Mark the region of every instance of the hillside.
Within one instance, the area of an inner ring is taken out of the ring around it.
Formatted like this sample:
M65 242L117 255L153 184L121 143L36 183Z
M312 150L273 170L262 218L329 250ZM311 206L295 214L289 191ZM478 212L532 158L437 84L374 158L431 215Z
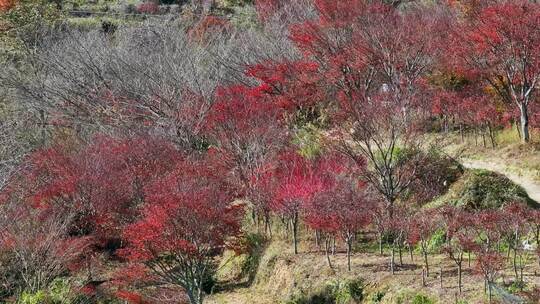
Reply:
M355 304L368 303L455 304L540 303L540 11L540 2L523 0L0 0L0 302L18 304Z
M353 268L351 272L347 271L346 258L343 248L338 248L335 255L331 257L334 269L329 268L323 253L306 240L300 254L296 256L291 252L290 245L282 240L272 240L265 249L258 267L255 279L251 285L234 287L217 293L209 298L209 303L224 304L237 304L258 303L264 304L277 303L297 304L304 303L319 304L344 303L456 303L479 303L484 299L482 276L474 275L474 259L470 268L465 261L463 291L461 295L457 292L457 274L455 265L443 254L430 254L429 262L432 266L432 275L425 280L426 286L422 286L422 257L419 251L414 251L413 262L407 252L403 253L403 266L399 265L397 275L391 275L388 270L389 257L387 248L383 257L375 252L376 248L358 248L352 259ZM528 289L516 296L511 294L516 291L511 286L512 271L510 270L502 275L506 283L501 283L503 287L495 293L497 299L507 299L501 303L516 303L516 298L529 304L538 301L538 289ZM527 276L528 286L538 286L540 279L532 274L540 272L540 268L534 263L524 270ZM360 295L353 299L345 285L351 282L359 282ZM442 266L442 288L440 276Z

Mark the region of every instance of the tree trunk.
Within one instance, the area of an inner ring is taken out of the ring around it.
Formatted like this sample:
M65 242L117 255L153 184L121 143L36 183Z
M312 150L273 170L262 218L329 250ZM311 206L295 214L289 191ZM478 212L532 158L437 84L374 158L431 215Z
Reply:
M46 141L46 122L45 111L43 110L39 110L40 120L39 124L40 124L41 141L41 145L45 145Z
M520 273L520 290L523 291L524 280L523 277L524 266L523 263L523 258L521 254L519 257Z
M488 131L490 138L492 146L492 148L495 148L496 146L495 136L495 132L489 123L488 126Z
M408 249L410 256L411 262L414 262L413 250L411 245L409 243L408 245Z
M519 107L520 111L520 122L522 138L522 142L527 143L530 141L529 126L528 108L526 104L525 103L521 103Z
M536 225L536 232L535 236L536 240L537 248L540 248L540 247L537 246L540 246L540 225Z
M458 268L458 288L460 295L462 292L462 263L460 262L457 264Z
M463 125L461 122L459 125L459 130L461 139L461 143L464 143L464 136Z
M383 237L382 233L379 233L379 253L382 257L383 253Z
M330 245L331 239L327 236L325 239L325 254L328 265L331 269L333 269L332 264L330 258L330 253L329 255L330 249Z
M203 302L203 297L202 288L198 288L198 290L187 290L186 292L188 296L189 302L191 304L202 304Z
M514 247L513 254L513 267L515 275L516 281L520 280L519 279L517 263L517 251Z
M251 212L251 216L253 224L257 226L255 227L258 227L258 223L256 213L257 212L253 209Z
M347 242L347 260L348 270L350 273L351 269L351 261L352 243L352 238L348 237Z
M421 243L422 250L424 261L426 271L426 275L429 276L429 266L427 250L427 244Z
M270 237L268 238L272 239L272 231L270 215L269 216L268 212L265 212L264 218L265 222L265 233Z
M297 236L298 238L298 214L299 213L295 212L292 219L292 227L294 251L294 254L298 254L298 241Z
M480 130L481 135L483 144L484 149L487 145L486 144L485 132L484 130Z
M394 275L395 273L395 247L396 246L392 245L391 255L391 259L390 264L391 274Z
M398 245L398 249L400 264L400 266L403 266L402 248L402 244L401 243Z
M491 303L492 303L492 289L491 284L488 280L487 282L488 294L488 302Z

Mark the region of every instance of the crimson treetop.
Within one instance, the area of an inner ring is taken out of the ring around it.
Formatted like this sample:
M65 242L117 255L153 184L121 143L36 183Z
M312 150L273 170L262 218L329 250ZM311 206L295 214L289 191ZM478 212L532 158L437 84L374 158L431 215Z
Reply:
M520 114L522 138L524 142L529 142L529 104L535 100L540 78L540 58L538 54L540 50L540 4L522 0L494 4L485 7L471 17L463 20L457 27L454 37L455 57L458 68L478 77L485 81L497 94L502 100L519 108Z

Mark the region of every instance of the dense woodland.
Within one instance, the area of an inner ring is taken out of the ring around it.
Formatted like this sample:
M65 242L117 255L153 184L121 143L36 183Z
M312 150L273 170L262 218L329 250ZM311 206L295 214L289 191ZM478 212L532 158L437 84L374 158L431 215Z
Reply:
M206 303L208 294L221 292L215 274L224 252L247 253L254 235L268 243L277 238L288 241L292 255L302 255L302 243L310 245L334 272L352 272L351 258L370 250L387 258L383 270L397 276L403 269L403 256L416 256L423 282L434 276L430 256L436 254L453 263L456 303L469 303L461 297L463 276L477 276L482 283L482 301L508 303L495 296L493 289L501 285L502 273L510 271L512 288L518 293L528 291L530 303L539 301L540 286L530 282L531 268L540 264L540 206L517 187L515 197L502 190L497 197L483 193L494 183L481 184L467 200L433 203L469 172L429 137L456 134L460 140L473 137L478 145L497 148L497 132L515 132L525 146L534 145L540 120L540 5L536 1L460 0L435 1L299 0L139 2L38 0L0 0L0 298L7 303ZM346 269L334 266L336 248L348 261ZM436 250L432 249L434 235L441 240Z

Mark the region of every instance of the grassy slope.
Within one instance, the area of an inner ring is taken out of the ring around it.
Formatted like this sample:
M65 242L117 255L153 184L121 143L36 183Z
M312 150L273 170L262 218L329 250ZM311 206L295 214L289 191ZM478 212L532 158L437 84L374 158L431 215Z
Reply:
M523 188L515 183L505 176L495 172L476 169L468 169L460 179L452 185L446 194L436 199L427 205L428 208L435 207L447 204L464 207L468 209L484 209L499 208L509 203L516 202L524 203L531 207L535 208L539 207L538 203L531 199Z
M451 155L458 158L470 160L487 162L504 168L504 170L514 174L524 176L540 182L540 132L536 131L532 132L532 143L528 144L521 144L515 129L506 129L497 133L496 140L498 146L493 149L488 141L486 148L479 137L477 145L473 136L465 137L465 141L461 141L460 136L456 133L441 134L433 135L432 140L443 146L444 150Z
M412 303L412 298L417 294L422 294L434 299L436 303L455 303L456 298L465 300L465 303L483 303L483 279L464 263L464 292L461 296L457 295L457 270L450 260L442 254L430 255L431 275L427 280L427 287L421 287L422 262L419 254L415 253L413 262L405 251L403 255L404 267L399 267L396 275L392 276L387 269L388 261L388 256L379 256L374 248L363 248L352 257L353 268L351 272L346 271L346 256L341 243L338 252L332 258L334 270L329 268L323 254L315 249L312 241L302 243L301 253L295 256L291 251L290 244L281 238L271 242L263 254L255 280L251 286L229 287L229 289L210 296L207 303L220 304L239 304L258 303L262 304L279 303L285 303L296 294L302 293L307 294L312 293L337 280L357 279L361 278L365 280L366 286L364 294L366 299L361 303L377 303L370 300L377 291L385 294L380 303ZM536 262L532 259L525 271L525 277L530 286L540 286L540 278L531 274L540 271ZM513 274L509 267L505 277L505 282L509 282ZM440 284L440 269L441 265L443 273L443 288Z
M363 278L366 282L365 294L367 299L362 303L375 303L368 299L378 291L385 294L381 303L412 303L411 296L417 293L428 295L438 303L455 303L456 297L457 276L456 269L450 260L440 253L429 257L433 275L428 278L426 287L421 287L421 279L422 265L419 254L415 253L413 263L404 251L405 266L393 276L387 271L388 257L376 254L375 248L359 248L352 259L353 269L350 273L346 271L346 259L342 243L339 251L332 259L335 270L331 270L326 263L324 255L315 248L309 236L304 235L301 253L296 256L292 254L289 243L282 237L276 237L263 252L254 282L250 285L232 287L209 297L209 303L232 303L236 304L249 303L284 303L294 295L300 293L309 293L322 288L332 282L354 278ZM522 145L513 130L505 130L498 134L497 139L499 145L496 149L482 147L481 139L476 146L473 138L468 138L463 143L457 134L440 134L433 136L450 155L463 159L479 160L503 166L504 170L540 180L540 156L538 143ZM483 280L470 267L465 267L464 282L464 293L456 298L466 300L461 303L480 303L484 302L483 289ZM525 271L529 286L540 286L540 277L535 276L540 270L535 260L531 258ZM456 198L456 191L462 191L466 179L475 173L483 174L478 171L469 171L463 180L457 182L443 198ZM501 284L510 282L512 277L511 267L508 267ZM439 273L441 265L443 272L443 283L441 288ZM498 176L499 182L511 184L506 178Z

